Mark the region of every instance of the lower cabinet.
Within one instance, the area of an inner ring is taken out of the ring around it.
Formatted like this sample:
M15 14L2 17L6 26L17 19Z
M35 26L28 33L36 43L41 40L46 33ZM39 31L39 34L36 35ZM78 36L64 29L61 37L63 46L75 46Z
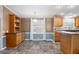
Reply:
M60 48L63 53L68 54L79 54L79 34L69 34L66 33L62 34L62 40L61 38Z
M71 36L72 35L64 34L62 36L61 45L60 43L61 51L63 51L63 53L68 54L70 54L72 50L71 45L72 40L71 42L72 39Z
M16 48L24 39L24 33L20 32L18 33L6 33L6 47L9 48Z
M61 40L61 36L62 36L60 32L55 32L55 40L56 42L60 42Z

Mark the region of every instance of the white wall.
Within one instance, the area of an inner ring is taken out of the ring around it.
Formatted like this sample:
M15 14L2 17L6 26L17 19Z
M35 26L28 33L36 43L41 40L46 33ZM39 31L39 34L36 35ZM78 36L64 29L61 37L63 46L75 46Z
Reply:
M0 5L0 50L2 47L2 37L3 27L3 23L2 25L3 21L3 6Z

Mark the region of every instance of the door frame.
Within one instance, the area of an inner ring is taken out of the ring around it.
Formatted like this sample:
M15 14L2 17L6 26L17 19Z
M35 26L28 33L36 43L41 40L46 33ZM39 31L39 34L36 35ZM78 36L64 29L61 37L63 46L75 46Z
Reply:
M44 25L43 23L44 28L43 26L44 30L45 29L43 33L43 39L38 39L38 40L33 39L32 27L32 20L34 19L38 19L36 18L31 18L30 21L30 40L38 41L39 40L39 41L42 40L46 40L46 29L45 22L45 18L43 18L44 22L43 21Z

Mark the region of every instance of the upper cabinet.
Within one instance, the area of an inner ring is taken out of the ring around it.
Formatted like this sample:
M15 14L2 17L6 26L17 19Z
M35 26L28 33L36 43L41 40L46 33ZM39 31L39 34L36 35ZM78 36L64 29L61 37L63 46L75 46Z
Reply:
M14 15L9 15L9 32L20 32L21 26L20 28L21 23L20 18Z
M79 16L75 17L75 26L78 27L79 27Z
M63 18L59 16L55 17L54 18L54 27L62 27L63 25Z

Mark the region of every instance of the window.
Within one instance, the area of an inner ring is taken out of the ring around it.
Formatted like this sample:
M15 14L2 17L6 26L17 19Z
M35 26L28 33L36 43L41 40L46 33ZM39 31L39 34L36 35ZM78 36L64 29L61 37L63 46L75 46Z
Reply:
M64 27L68 27L66 28L70 27L68 28L73 27L74 27L74 19L72 18L65 18L64 21Z

